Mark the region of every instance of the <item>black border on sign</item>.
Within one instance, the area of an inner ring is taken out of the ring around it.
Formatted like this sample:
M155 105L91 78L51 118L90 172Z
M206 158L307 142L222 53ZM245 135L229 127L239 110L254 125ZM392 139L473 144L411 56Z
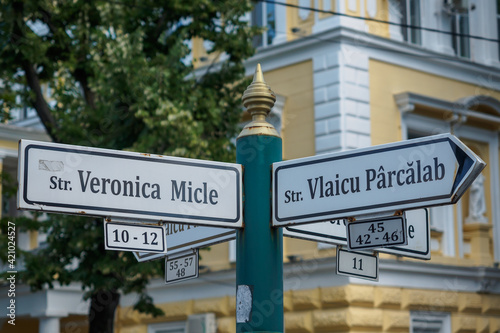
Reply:
M350 250L356 250L363 249L378 248L389 247L397 245L404 245L407 241L407 227L405 223L405 219L401 216L393 216L389 217L381 218L376 218L364 221L348 222L346 231L348 248ZM396 243L392 243L387 245L381 244L355 247L351 247L350 226L360 224L371 223L369 224L383 222L391 221L393 220L397 220L401 222L403 233L402 241Z
M92 210L106 212L115 212L123 214L133 214L149 216L156 216L160 219L170 217L184 219L191 219L204 221L208 221L232 223L238 223L240 219L240 213L241 209L240 204L241 187L240 180L241 176L239 170L234 167L218 165L200 162L182 161L163 159L153 159L149 157L125 155L117 153L111 153L100 151L91 151L75 148L54 147L35 144L29 144L25 146L24 154L25 158L24 163L24 173L23 198L26 203L33 205L42 205L50 207L71 208L71 209ZM80 154L118 158L126 160L135 160L153 163L158 163L173 164L183 166L191 166L212 169L216 169L232 171L236 173L237 180L236 189L236 217L232 219L228 218L212 217L193 215L165 213L127 209L111 208L96 206L92 206L73 204L62 204L40 201L33 201L27 198L28 174L28 155L30 149L50 150L55 151ZM112 216L114 214L104 213L99 216Z
M341 217L346 217L339 214L355 216L358 211L372 210L378 208L387 208L389 211L391 206L396 209L415 209L419 207L402 207L402 205L451 198L452 195L460 179L463 178L464 172L457 172L457 174L449 194L430 197L425 197L408 200L394 201L389 203L370 205L358 207L343 209L326 210L321 212L294 216L288 216L283 218L279 218L277 189L278 185L278 174L280 170L328 162L361 156L374 154L391 151L395 151L408 148L422 146L444 142L448 142L456 157L458 147L448 136L443 138L431 139L425 141L402 144L389 147L368 150L356 153L356 152L344 154L340 156L323 157L319 154L317 159L287 165L279 166L273 171L274 179L273 190L275 194L274 199L274 216L276 221L280 222L292 221L298 219L304 219L317 218L319 222L322 218L327 219L334 216ZM462 164L458 166L462 169Z
M105 244L108 249L116 250L129 251L133 252L138 251L152 253L164 253L166 256L166 248L165 229L160 226L156 226L141 224L120 223L112 222L105 222L104 226L105 228ZM162 244L163 250L145 250L142 248L131 248L112 246L108 245L108 240L109 238L107 225L117 225L122 226L133 227L142 229L147 228L154 228L152 229L162 228L161 232Z
M187 257L196 256L198 265L194 266L196 267L195 274L194 276L176 278L176 279L168 281L167 278L168 274L167 273L168 269L167 265L169 260L167 256L165 263L165 283L168 284L178 282L195 278L198 278L199 274L199 252L197 251L194 253L188 254L183 256L177 257L172 258L171 260L179 260Z
M336 263L337 269L337 273L343 274L347 276L350 276L363 278L378 281L379 277L379 263L378 256L365 253L360 253L362 252L344 250L343 248L339 247L337 249ZM339 264L339 260L340 256L339 253L343 251L344 252L357 254L358 255L369 257L375 257L376 259L376 276L374 277L371 276L352 273L350 272L340 271Z

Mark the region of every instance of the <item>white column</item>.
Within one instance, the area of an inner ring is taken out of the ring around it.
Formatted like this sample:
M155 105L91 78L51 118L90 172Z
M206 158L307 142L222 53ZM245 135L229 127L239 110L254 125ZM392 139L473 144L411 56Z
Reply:
M42 317L40 318L39 319L39 333L53 333L60 332L60 318L58 317Z

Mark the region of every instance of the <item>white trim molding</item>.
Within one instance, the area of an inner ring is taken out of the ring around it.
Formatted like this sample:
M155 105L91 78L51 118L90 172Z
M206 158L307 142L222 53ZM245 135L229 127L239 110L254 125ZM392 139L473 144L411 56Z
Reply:
M490 179L491 197L489 203L492 213L493 240L494 262L500 262L500 208L498 204L500 200L500 167L499 163L500 101L485 95L477 95L459 99L453 102L435 98L410 92L404 92L393 96L401 114L402 134L405 140L408 136L408 129L435 134L446 132L451 132L459 137L486 143L489 148L489 157ZM414 113L419 108L444 112L450 112L452 116L445 120L427 117ZM496 130L491 130L469 126L466 121L472 119L485 121L490 125L496 126ZM461 258L465 251L462 239L462 230L458 230L458 253ZM452 251L453 243L452 234L445 237L448 241L447 252ZM465 219L460 215L461 209L456 209L460 216L457 216L458 226L462 225ZM491 113L485 113L475 110L479 106L487 108Z

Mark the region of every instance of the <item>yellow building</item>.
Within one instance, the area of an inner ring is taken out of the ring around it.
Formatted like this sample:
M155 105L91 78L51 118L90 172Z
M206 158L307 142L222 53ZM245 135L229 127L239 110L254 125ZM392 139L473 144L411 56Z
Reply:
M430 209L430 248L432 259L427 261L386 254L380 254L380 276L378 282L336 275L335 246L291 238L284 238L285 332L500 332L500 134L500 65L498 39L500 9L494 0L461 0L288 0L286 4L260 1L248 21L269 28L256 42L259 51L246 64L249 76L260 62L266 81L278 97L270 119L283 137L283 160L366 147L441 133L453 133L487 163L482 175L485 208L473 217L468 191L456 205ZM200 278L166 286L162 278L151 282L148 289L156 304L165 311L165 316L154 318L132 311L135 295L123 295L116 316L115 331L121 333L235 332L235 253L234 242L213 245L209 252L202 252ZM83 332L88 304L79 299L79 290L77 286L32 294L22 288L18 300L34 306L18 311L20 322L34 332L46 333L59 327L62 332ZM192 54L203 70L203 42L195 42ZM0 138L0 149L13 149L13 140ZM0 303L4 309L6 291L1 288ZM4 319L2 331L13 332ZM427 29L409 28L419 25Z

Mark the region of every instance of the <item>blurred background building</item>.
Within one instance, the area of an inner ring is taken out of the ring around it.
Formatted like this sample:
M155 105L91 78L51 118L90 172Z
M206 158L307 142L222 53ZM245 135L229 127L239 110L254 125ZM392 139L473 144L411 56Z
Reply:
M290 238L284 238L285 328L290 332L498 332L500 325L500 139L500 0L284 0L256 2L253 12L248 14L248 22L268 29L254 40L258 53L246 62L247 73L251 75L257 63L261 63L266 81L278 97L270 119L283 137L283 160L365 147L441 133L453 133L488 164L475 186L480 195L473 201L469 190L456 205L430 208L430 248L432 259L427 261L381 254L379 282L372 282L335 274L335 246ZM115 331L121 333L235 332L235 248L234 241L213 246L202 254L200 278L167 286L161 278L150 283L149 292L166 315L158 318L142 315L132 309L134 295L123 296L116 315ZM17 285L17 327L7 325L5 316L0 321L1 332L52 332L50 328L59 327L61 332L85 332L88 304L82 300L79 285L31 293L27 286ZM33 110L19 110L11 123L0 125L0 164L2 172L15 176L17 167L17 143L19 139L49 140ZM18 245L24 249L34 249L44 243L44 236L33 232L18 234ZM205 51L203 41L195 40L191 45L198 69L203 70L210 57ZM8 301L6 289L2 286L0 294L1 308L5 309ZM15 202L3 202L2 213L13 213Z

